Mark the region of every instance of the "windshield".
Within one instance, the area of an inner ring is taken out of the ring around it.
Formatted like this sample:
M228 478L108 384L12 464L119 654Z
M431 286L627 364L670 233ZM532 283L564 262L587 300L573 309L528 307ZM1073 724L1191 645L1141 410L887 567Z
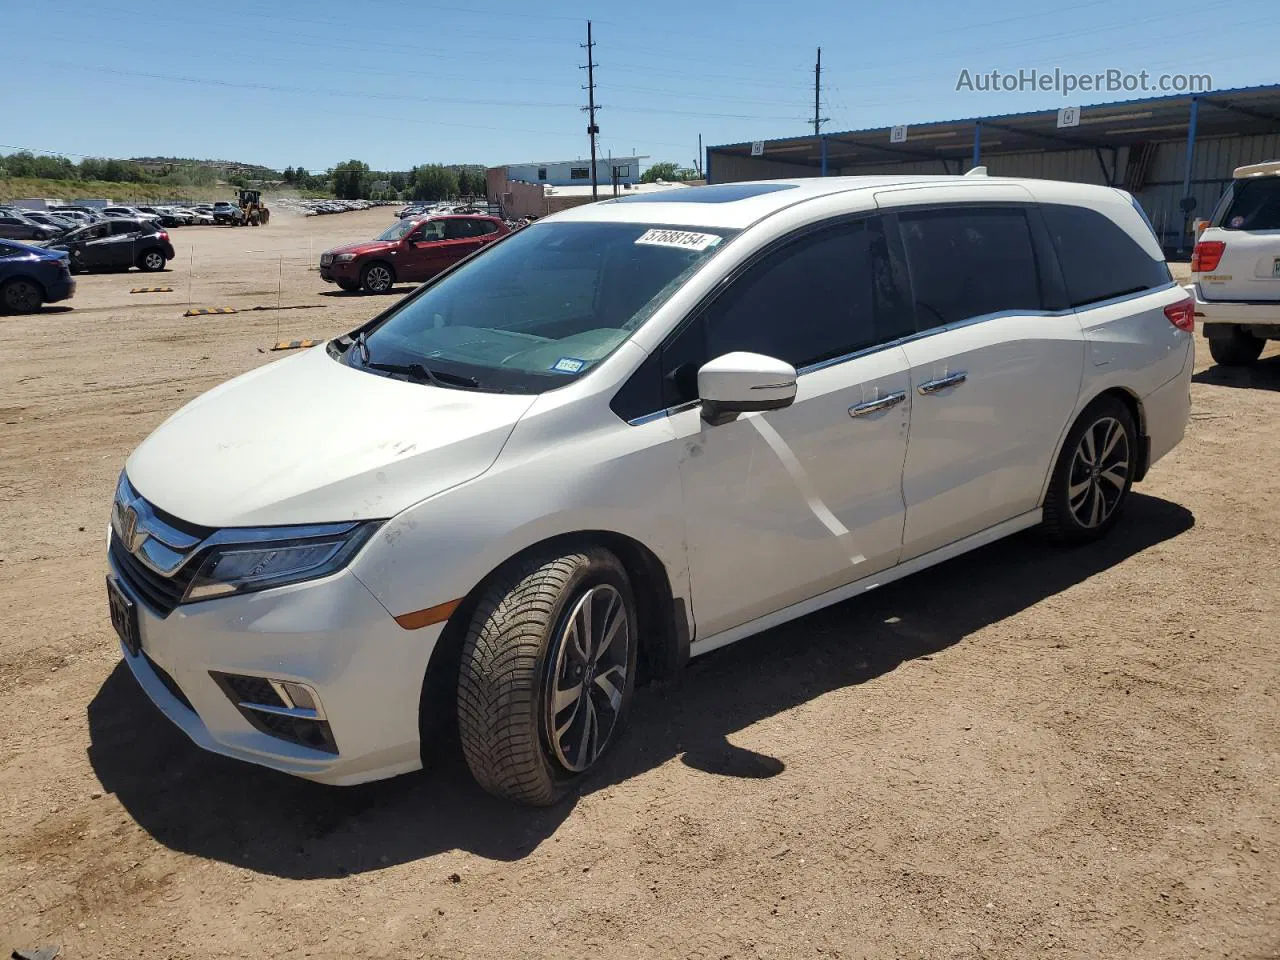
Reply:
M389 227L384 233L375 238L380 241L393 241L403 238L414 226L414 221L401 221Z
M557 387L587 372L621 344L737 231L692 227L660 227L628 223L549 222L524 228L407 300L367 334L368 363L402 366L419 364L432 371L469 378L485 389L536 393ZM352 366L366 365L360 350L346 354Z

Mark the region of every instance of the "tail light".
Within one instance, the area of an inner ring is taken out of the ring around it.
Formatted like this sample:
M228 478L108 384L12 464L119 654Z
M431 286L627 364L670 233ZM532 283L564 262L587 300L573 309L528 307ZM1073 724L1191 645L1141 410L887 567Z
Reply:
M1188 332L1194 332L1194 302L1190 297L1175 303L1164 307L1164 313L1167 319L1178 329Z
M1225 241L1198 241L1195 245L1191 262L1191 272L1212 272L1217 268L1225 250Z
M169 235L166 230L161 230L158 235L161 239L165 241L169 241Z

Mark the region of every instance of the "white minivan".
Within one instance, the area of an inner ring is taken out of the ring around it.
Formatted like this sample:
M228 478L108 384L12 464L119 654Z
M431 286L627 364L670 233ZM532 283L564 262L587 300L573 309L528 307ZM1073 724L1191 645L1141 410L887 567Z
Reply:
M513 233L421 287L349 335L238 377L180 408L129 456L115 494L108 545L110 614L131 672L162 711L203 748L326 783L353 784L420 768L424 754L456 733L470 770L485 789L521 802L549 804L594 766L620 730L638 679L669 676L691 658L1037 524L1069 544L1094 540L1116 523L1131 485L1184 436L1193 358L1192 300L1172 281L1149 225L1129 195L1112 188L978 177L861 177L725 184L618 198L566 211Z

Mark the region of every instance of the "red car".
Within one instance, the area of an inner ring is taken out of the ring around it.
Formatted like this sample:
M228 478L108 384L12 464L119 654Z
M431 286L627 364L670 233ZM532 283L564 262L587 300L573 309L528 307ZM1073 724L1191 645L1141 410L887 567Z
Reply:
M320 278L350 292L361 288L372 293L386 293L398 282L418 283L429 279L478 249L510 232L501 219L480 215L450 215L400 221L374 240L340 246L324 252L320 260Z

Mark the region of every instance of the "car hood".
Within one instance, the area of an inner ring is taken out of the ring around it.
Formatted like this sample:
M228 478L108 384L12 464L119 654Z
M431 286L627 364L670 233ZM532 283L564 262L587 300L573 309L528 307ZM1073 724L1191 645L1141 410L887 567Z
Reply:
M395 246L395 242L372 240L351 243L331 248L325 252L334 255L348 253L360 255L388 250Z
M125 467L135 490L162 510L188 522L209 527L282 525L391 517L419 501L482 474L493 464L515 425L534 400L533 396L500 394L411 383L356 370L333 358L322 346L231 380L187 404L156 430L130 456Z

